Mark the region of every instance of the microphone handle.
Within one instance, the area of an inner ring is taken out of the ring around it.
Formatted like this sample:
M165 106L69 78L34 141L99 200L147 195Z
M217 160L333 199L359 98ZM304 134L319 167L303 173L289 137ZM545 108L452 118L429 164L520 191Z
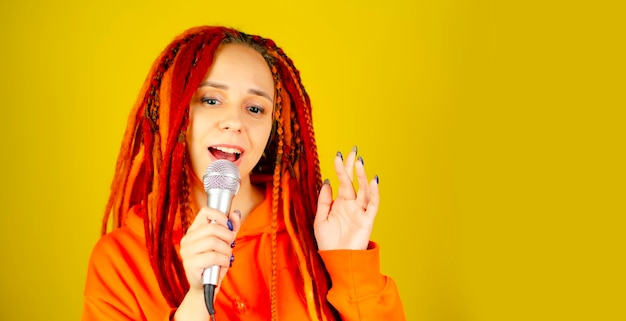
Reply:
M234 196L229 190L225 189L209 189L207 192L207 204L209 208L217 209L218 210L226 215L230 212L231 203ZM209 268L207 268L203 271L202 278L203 284L211 284L217 286L219 277L220 267L219 265L214 265ZM210 222L215 224L215 221Z
M228 216L234 194L226 189L209 189L207 192L207 206L210 208L216 209Z
M203 284L209 284L216 285L217 287L219 273L220 271L220 266L218 265L214 265L209 268L205 269L202 275Z

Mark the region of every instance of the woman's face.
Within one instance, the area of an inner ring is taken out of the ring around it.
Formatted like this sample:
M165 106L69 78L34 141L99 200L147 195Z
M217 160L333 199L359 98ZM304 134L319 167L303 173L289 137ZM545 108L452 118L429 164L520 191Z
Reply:
M261 157L267 143L272 127L274 99L274 83L270 68L260 53L246 46L238 44L227 44L220 47L216 53L215 60L207 75L198 88L190 103L190 124L187 134L187 140L193 171L201 181L207 166L217 159L228 159L238 166L243 181L248 179L250 173Z

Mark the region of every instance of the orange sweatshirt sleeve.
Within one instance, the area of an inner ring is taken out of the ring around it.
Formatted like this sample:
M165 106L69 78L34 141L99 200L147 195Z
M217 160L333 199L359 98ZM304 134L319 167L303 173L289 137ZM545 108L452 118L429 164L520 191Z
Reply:
M363 251L343 250L319 251L332 280L332 287L326 297L339 313L343 321L349 321L358 320L362 321L371 320L406 320L399 293L394 280L380 273L380 266L379 247L375 242L370 242L368 249Z
M84 301L81 321L88 321L114 320L119 321L142 320L170 320L176 310L169 306L162 295L146 254L143 240L137 235L124 227L102 237L93 249L89 262L86 282L84 292Z

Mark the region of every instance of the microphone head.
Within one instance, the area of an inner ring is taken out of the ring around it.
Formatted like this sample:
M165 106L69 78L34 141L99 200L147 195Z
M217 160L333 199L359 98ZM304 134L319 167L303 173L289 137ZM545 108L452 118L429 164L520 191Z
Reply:
M236 165L229 160L221 159L213 162L208 166L203 177L203 181L205 192L207 192L211 189L217 189L228 190L234 195L237 193L240 186L240 174Z

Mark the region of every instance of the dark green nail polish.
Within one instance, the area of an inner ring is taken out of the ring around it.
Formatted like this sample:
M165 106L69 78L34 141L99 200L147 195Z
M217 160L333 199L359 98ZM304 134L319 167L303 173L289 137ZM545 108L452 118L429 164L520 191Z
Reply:
M329 179L325 179L323 182L324 185L330 184L330 180Z
M358 148L355 144L355 147L354 145L352 151L354 151L356 155L358 152Z

